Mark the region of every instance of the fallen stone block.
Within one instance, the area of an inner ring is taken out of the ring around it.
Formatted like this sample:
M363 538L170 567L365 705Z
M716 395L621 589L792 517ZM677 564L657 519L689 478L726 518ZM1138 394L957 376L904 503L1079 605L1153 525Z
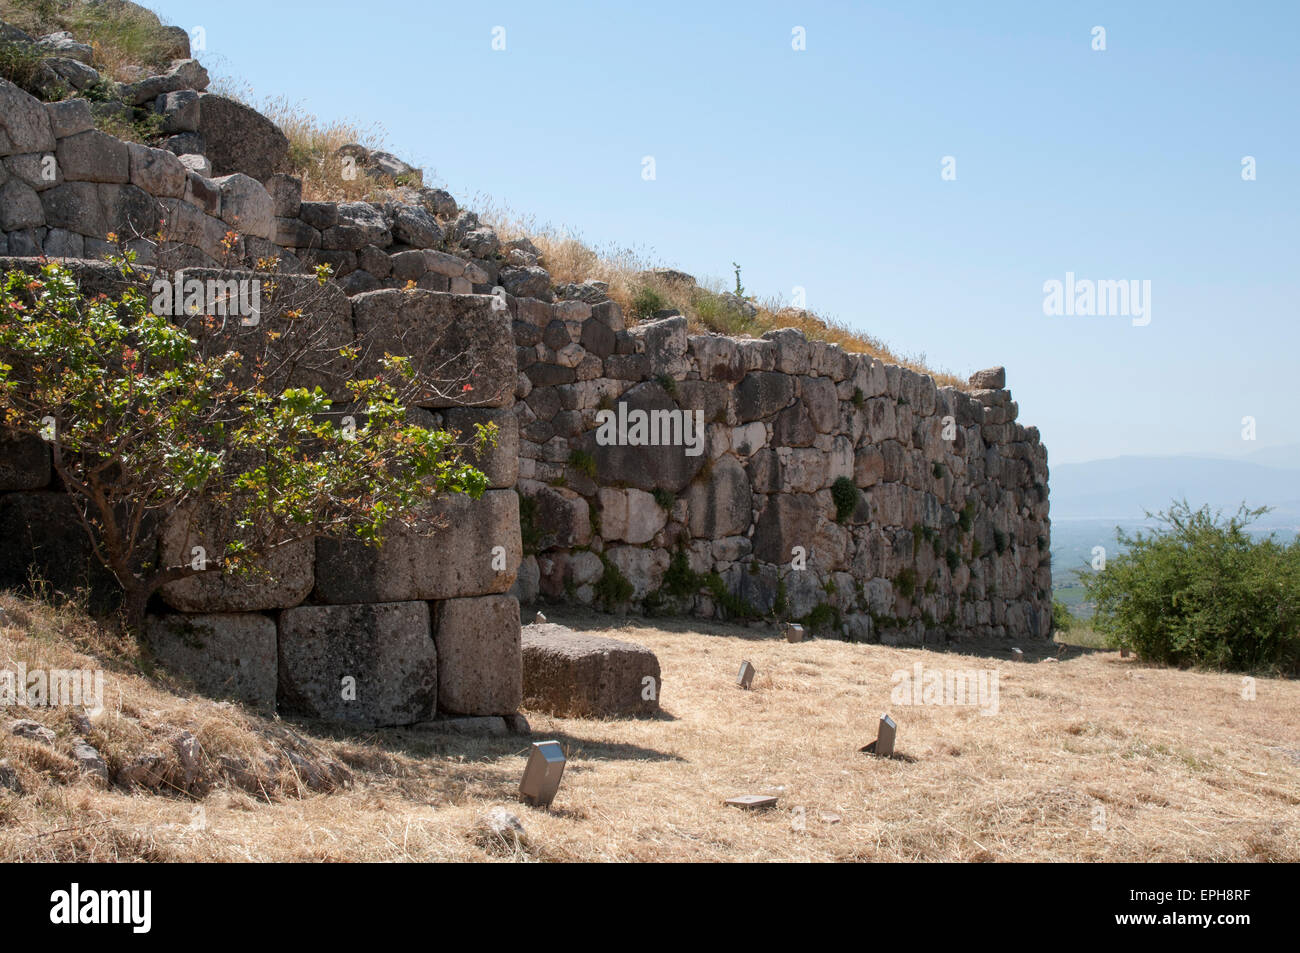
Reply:
M652 715L658 712L661 687L659 662L653 652L641 645L577 632L557 624L542 623L523 627L521 635L524 707L566 717L591 717Z

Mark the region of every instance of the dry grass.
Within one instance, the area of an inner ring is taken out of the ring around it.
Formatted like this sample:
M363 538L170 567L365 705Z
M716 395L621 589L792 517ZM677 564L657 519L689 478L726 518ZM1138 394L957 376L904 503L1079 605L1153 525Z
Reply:
M899 355L875 337L853 329L837 319L792 306L777 298L752 302L759 313L751 318L725 306L721 293L731 290L716 278L703 278L699 287L688 287L647 273L663 264L647 251L615 246L594 248L572 233L518 214L481 194L470 203L484 221L492 225L504 241L526 237L542 252L542 261L556 285L593 279L607 282L611 296L635 324L642 302L658 299L660 307L677 309L689 319L692 334L709 331L731 335L757 337L769 330L791 327L802 331L807 338L838 344L848 352L865 353L934 377L939 386L967 387L965 381L948 372L929 368L924 355Z
M769 634L728 626L618 620L587 613L567 621L640 641L656 650L663 668L663 716L652 720L577 720L530 714L535 738L557 738L568 748L569 764L553 811L529 808L513 800L528 744L524 738L481 739L397 730L348 737L300 725L303 742L349 764L355 781L328 794L299 788L268 797L220 782L203 796L103 790L72 778L62 752L3 735L0 757L19 762L32 790L23 796L0 795L0 858L7 860L733 860L1300 861L1300 742L1293 716L1300 699L1296 681L1259 679L1256 701L1242 701L1237 676L1149 668L1105 652L1066 651L1061 661L1046 662L1047 648L1024 663L1009 662L1006 647L966 647L964 654L820 641L791 646ZM205 724L204 751L266 746L263 731L276 725L234 708L164 689L115 663L110 698L144 722ZM995 668L1001 672L999 714L985 718L972 709L890 706L891 673L920 661L928 668ZM77 660L72 644L134 656L68 609L62 617L18 606L42 621L7 630L0 667L21 647L30 659ZM484 838L474 822L495 804L521 816L528 838L518 847ZM858 752L886 707L899 720L898 758L885 761ZM724 798L744 793L779 793L779 808L757 815L723 806ZM745 657L759 670L752 693L734 687L735 671ZM1103 807L1106 830L1092 829Z
M104 76L116 81L127 81L134 78L125 68L131 66L160 69L168 64L165 52L171 44L160 28L158 19L146 11L111 2L92 3L75 0L0 0L0 18L34 37L63 30L70 31L78 41L90 45L94 52L93 65Z

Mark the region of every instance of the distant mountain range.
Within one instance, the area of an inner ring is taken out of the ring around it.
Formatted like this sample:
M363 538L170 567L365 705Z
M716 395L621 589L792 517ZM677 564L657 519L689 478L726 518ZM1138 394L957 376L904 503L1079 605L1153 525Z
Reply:
M1279 529L1300 530L1300 444L1264 448L1238 457L1214 456L1123 456L1110 459L1052 466L1050 472L1050 500L1052 521L1075 519L1105 519L1120 522L1141 521L1145 511L1165 510L1173 500L1186 498L1195 508L1205 503L1231 513L1244 501L1251 507L1267 505L1274 509L1256 525Z

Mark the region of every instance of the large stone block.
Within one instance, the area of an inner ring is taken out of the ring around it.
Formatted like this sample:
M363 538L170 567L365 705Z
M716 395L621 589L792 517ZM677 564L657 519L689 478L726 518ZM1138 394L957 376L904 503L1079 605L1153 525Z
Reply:
M262 274L194 268L184 271L185 279L259 282L260 311L255 319L233 316L211 323L204 319L184 317L178 322L197 338L202 353L211 356L237 350L244 358L233 374L236 385L245 387L252 381L255 363L259 360L269 369L266 387L271 393L286 387L322 388L333 400L343 400L349 395L344 382L353 374L354 365L337 352L353 342L351 305L346 295L332 282L321 284L309 275L276 275L273 289Z
M422 510L419 529L390 529L382 545L374 548L355 541L317 539L315 600L331 604L444 599L506 592L512 585L522 555L518 497L512 490L488 490L478 501L459 493L429 502Z
M443 412L444 426L462 433L462 440L468 441L474 439L475 425L495 423L499 429L496 445L482 454L472 453L467 455L468 462L484 472L492 488L511 488L517 481L520 444L518 419L511 409L450 408Z
M687 493L690 531L693 537L712 539L745 534L752 520L752 493L745 467L730 455L724 455L714 465L708 479L699 479L692 484Z
M49 117L41 101L7 80L0 79L0 156L47 151L55 148L55 140L51 130Z
M513 402L517 371L509 310L494 310L491 295L456 295L418 290L386 289L358 295L352 301L357 336L364 353L360 374L372 375L385 352L411 356L418 371L440 385L419 402L428 407L474 406L479 407L507 407Z
M626 433L616 433L612 442L602 443L609 433L598 429L587 431L578 441L579 448L595 458L599 484L624 484L648 491L663 489L675 493L682 491L702 468L706 457L703 451L703 433L697 432L697 421L693 413L688 418L659 383L651 381L632 386L611 409L617 415L612 423L627 419ZM645 420L640 436L633 431L638 420ZM686 441L686 424L689 420L693 446Z
M587 545L591 538L591 527L589 505L581 495L565 487L552 487L532 480L521 480L518 485L519 493L531 501L532 527L535 532L535 546L539 550Z
M215 697L232 698L263 710L274 710L277 690L277 625L271 618L257 613L222 613L212 614L149 616L145 626L145 639L155 657L164 669L188 679L201 693Z
M103 183L125 184L130 181L130 168L127 144L98 130L90 130L58 140L56 152L57 165L67 180Z
M463 715L500 715L513 713L519 708L522 698L519 604L512 596L493 596L451 599L438 602L435 612L435 635L439 681L438 704L441 711Z
M213 567L211 571L167 584L161 591L162 598L172 607L184 612L250 612L297 606L313 589L314 544L309 539L274 549L267 557L262 570L244 574L226 573L221 570L221 560L229 542L237 536L234 526L234 513L214 513L210 507L205 509L190 508L169 513L165 518L160 536L160 552L163 563L168 566L192 564L197 554Z
M232 99L214 94L200 96L198 132L207 143L206 155L212 163L214 173L219 176L240 172L262 182L275 172L288 153L288 140L274 123L253 109Z
M795 394L794 380L787 374L771 371L755 371L746 375L736 387L735 394L737 418L742 424L774 415L791 403Z
M429 605L424 602L389 602L354 605L309 606L286 610L279 618L278 697L281 710L365 728L413 724L431 719L437 710L438 672L436 648L431 631Z
M543 711L563 717L649 716L659 712L662 689L658 659L651 650L638 644L579 633L559 625L545 623L526 626L521 631L524 706L529 709Z
M759 560L779 565L787 564L791 561L793 548L800 545L806 552L812 549L820 509L812 496L801 494L778 494L770 497L757 522L754 537L754 554Z
M635 544L643 544L652 540L666 525L668 513L650 493L636 489L601 488L597 494L600 510L600 536L607 540L619 540Z

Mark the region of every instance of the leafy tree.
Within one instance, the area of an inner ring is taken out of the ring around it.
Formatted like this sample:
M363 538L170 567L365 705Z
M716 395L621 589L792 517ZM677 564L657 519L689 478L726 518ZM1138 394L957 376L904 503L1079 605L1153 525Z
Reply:
M267 557L283 547L317 537L351 538L377 545L395 525L434 532L419 505L439 493L483 494L487 478L462 458L463 452L482 452L496 437L494 426L480 427L463 441L455 433L412 424L410 408L418 398L470 389L424 378L414 357L385 355L375 376L347 380L350 398L343 427L321 384L301 385L326 370L354 366L367 342L332 343L317 309L324 297L326 272L315 281L263 274L260 319L252 329L212 307L175 314L154 314L151 275L136 268L130 254L116 261L122 278L113 294L84 295L70 271L51 262L36 275L10 270L0 285L0 425L47 439L58 478L71 496L96 556L121 584L127 626L138 629L151 594L168 583L209 572L246 573L264 570ZM213 550L164 562L155 557L156 530L163 519L198 519L201 513L221 513L223 528Z
M1093 624L1113 645L1132 649L1141 659L1183 666L1198 665L1240 671L1271 669L1290 671L1300 670L1300 539L1284 545L1271 536L1257 541L1245 529L1268 509L1240 507L1235 515L1225 519L1205 506L1194 511L1185 500L1154 516L1162 525L1151 532L1117 533L1119 542L1128 550L1108 561L1105 570L1081 578L1096 611Z

